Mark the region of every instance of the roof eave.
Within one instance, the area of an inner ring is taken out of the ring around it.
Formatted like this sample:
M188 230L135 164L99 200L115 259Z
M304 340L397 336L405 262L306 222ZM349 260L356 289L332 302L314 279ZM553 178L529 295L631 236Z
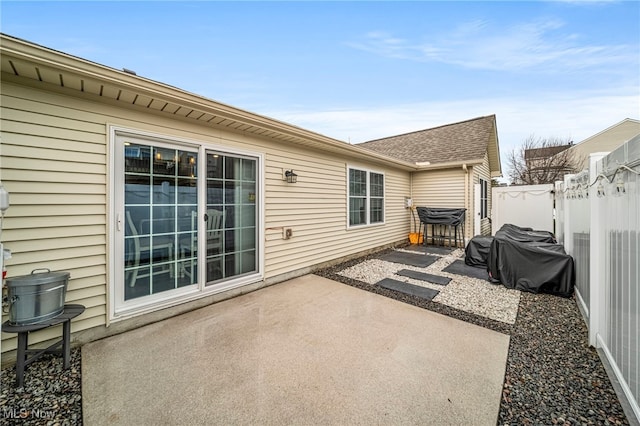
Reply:
M435 163L427 165L416 165L416 171L424 171L440 169L461 168L465 166L474 166L482 164L485 159L480 159L462 160L450 162Z
M491 177L502 177L502 169L501 164L500 149L498 137L497 126L497 121L495 115L493 117L493 137L489 143L493 142L495 145L495 152L492 156L493 151L488 149L489 155L489 161L490 173Z
M48 66L59 71L89 78L147 96L168 101L244 124L276 133L281 136L276 138L288 143L314 147L318 149L382 163L410 172L416 168L413 164L358 148L348 143L271 118L236 108L183 90L172 86L112 68L0 33L0 51L5 59L13 58Z

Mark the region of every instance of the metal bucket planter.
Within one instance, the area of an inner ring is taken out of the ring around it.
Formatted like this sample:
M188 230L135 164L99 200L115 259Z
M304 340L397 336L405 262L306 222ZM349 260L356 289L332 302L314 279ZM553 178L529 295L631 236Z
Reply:
M67 286L70 273L66 272L52 272L48 269L35 269L31 274L7 279L7 283L9 307L9 322L13 325L27 325L42 322L59 316L63 312Z

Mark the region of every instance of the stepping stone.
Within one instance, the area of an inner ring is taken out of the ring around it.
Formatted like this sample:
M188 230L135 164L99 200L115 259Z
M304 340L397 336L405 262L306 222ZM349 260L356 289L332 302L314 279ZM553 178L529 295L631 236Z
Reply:
M456 247L448 248L443 247L439 246L425 246L425 249L426 253L442 255L448 255L453 251L457 248Z
M441 271L446 272L453 274L466 276L479 279L488 280L489 276L487 270L484 268L479 268L470 266L465 264L464 260L456 260L448 266Z
M397 291L406 294L419 297L431 301L439 292L439 291L431 289L418 286L389 278L385 278L377 283L376 284L384 288Z
M404 252L394 251L384 255L380 257L380 259L391 262L414 266L419 267L426 267L438 260L438 257L422 254L417 254Z
M447 285L451 280L451 278L435 275L430 274L412 270L402 269L395 274L407 277L432 283L440 285Z
M409 251L416 253L420 253L427 254L442 256L452 254L450 253L457 248L450 249L445 247L437 246L412 245L411 245L403 249Z

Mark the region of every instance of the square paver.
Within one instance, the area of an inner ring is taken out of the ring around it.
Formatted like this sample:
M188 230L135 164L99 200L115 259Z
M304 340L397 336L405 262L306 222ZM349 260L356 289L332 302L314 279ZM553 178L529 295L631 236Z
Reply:
M479 279L488 280L489 277L486 269L473 267L465 264L463 260L457 260L442 270L444 271L453 274L466 276Z
M388 278L386 278L376 283L376 284L387 289L398 291L406 294L419 297L431 301L439 292L439 291L415 285L401 281Z
M428 282L435 284L442 285L447 285L451 280L451 278L440 276L413 270L404 269L397 272L396 274L402 276Z
M440 258L439 257L423 254L410 253L408 252L394 251L384 255L379 258L389 262L399 263L412 266L422 267L426 267L430 265Z

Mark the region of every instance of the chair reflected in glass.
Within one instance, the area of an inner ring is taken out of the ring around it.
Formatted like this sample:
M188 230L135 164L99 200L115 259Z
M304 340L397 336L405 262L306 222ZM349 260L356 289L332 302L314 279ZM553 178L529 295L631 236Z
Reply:
M197 239L197 212L192 212L191 221L192 219L191 229L193 230L188 237L181 238L179 242L180 246L180 258L189 260L182 263L181 275L183 274L189 277L191 285L196 281L197 275L197 250L198 246ZM206 251L207 255L218 254L222 254L223 240L223 228L225 215L223 211L212 209L208 209L205 216L206 222Z
M129 287L134 287L138 279L151 277L152 275L168 273L171 278L173 277L173 238L170 236L153 236L145 235L141 236L133 221L130 211L126 210L126 224L128 228L128 235L132 237L125 240L129 243L124 254L128 261L125 277ZM162 251L166 251L168 258L163 257ZM159 268L150 263L160 263Z

